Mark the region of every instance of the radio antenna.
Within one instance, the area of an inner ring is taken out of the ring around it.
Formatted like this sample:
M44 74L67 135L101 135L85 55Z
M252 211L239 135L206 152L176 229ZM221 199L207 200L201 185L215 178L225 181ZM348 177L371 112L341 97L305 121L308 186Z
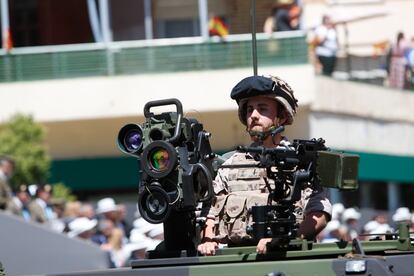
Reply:
M252 52L253 64L253 68L254 76L257 76L257 59L256 32L256 2L255 0L251 0L251 7L250 11L251 23L252 43Z

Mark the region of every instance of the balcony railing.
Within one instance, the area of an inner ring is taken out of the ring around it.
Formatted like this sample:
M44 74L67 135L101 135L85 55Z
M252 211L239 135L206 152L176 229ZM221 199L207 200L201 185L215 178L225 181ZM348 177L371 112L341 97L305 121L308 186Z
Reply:
M215 38L205 41L200 37L131 41L113 42L106 44L101 43L68 45L28 47L16 48L7 53L0 51L0 82L7 82L96 76L155 73L185 71L208 70L248 67L252 66L251 36L247 34L241 35L231 35L222 40ZM294 32L274 33L273 35L257 34L258 66L272 66L308 63L308 55L305 32Z

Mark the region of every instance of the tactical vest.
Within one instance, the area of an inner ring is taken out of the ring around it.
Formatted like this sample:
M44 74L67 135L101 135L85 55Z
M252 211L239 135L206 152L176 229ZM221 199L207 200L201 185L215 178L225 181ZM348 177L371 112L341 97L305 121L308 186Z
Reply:
M246 227L252 224L252 218L248 211L252 206L259 205L266 205L268 201L268 190L266 187L266 181L273 187L273 180L267 178L266 168L252 168L225 168L219 170L218 175L223 181L225 193L217 194L212 210L215 217L215 240L220 243L247 244L253 241L252 237L246 233ZM236 153L224 164L250 165L259 163L250 156L243 153ZM303 218L303 206L298 205L295 210L297 221L301 222Z

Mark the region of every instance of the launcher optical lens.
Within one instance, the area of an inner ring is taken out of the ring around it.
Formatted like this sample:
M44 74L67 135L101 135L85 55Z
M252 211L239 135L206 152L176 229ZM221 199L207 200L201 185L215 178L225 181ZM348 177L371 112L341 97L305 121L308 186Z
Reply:
M141 167L150 177L157 178L161 178L165 177L171 173L175 169L177 165L177 153L175 148L170 143L163 141L155 141L151 143L144 149L140 159L141 161Z
M138 155L141 153L143 145L144 139L142 127L136 124L128 124L123 127L119 131L117 140L118 146L120 150L128 154L131 154Z
M164 222L169 215L171 210L169 197L165 190L161 187L159 183L153 183L147 186L143 192L139 194L138 201L138 208L141 215L144 219L151 223L160 223Z
M168 169L170 165L170 158L169 154L167 150L163 148L155 148L151 153L150 159L151 165L155 170L160 171L164 171Z
M141 147L142 143L142 133L136 130L130 130L125 136L124 144L127 149L131 151L135 151L139 149Z

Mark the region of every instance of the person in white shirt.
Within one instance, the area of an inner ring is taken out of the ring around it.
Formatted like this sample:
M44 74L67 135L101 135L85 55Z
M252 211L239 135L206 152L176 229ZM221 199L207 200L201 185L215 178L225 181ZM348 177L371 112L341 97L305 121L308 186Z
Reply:
M336 62L336 54L338 47L337 33L333 22L330 16L324 15L322 19L322 25L318 26L315 30L315 37L316 43L315 53L319 61L322 66L322 74L327 76L331 76L334 70Z

